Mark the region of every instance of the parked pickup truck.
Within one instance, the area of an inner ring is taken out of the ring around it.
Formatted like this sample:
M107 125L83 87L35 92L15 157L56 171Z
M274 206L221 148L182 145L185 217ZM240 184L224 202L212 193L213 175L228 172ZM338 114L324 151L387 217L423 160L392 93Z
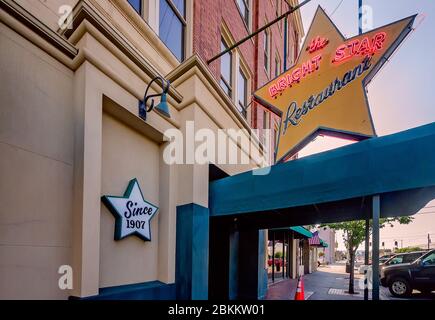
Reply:
M429 294L430 292L435 290L435 250L430 251L413 262L387 266L382 270L381 281L382 286L388 287L392 295L399 297L405 297L410 295L414 289L415 289L425 294Z

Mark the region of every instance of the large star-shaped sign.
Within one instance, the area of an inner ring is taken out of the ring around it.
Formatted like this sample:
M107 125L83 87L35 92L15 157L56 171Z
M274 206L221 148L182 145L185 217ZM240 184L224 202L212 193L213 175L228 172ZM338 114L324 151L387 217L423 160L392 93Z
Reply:
M109 210L115 217L115 240L120 240L128 236L133 234L146 241L151 241L150 221L156 213L158 209L158 207L144 200L141 189L136 178L130 181L126 191L122 197L116 196L103 196L102 200Z
M335 136L362 140L376 135L367 100L365 87L388 59L412 29L415 16L409 17L363 34L347 39L343 36L321 7L318 8L306 37L297 60L291 68L259 89L254 94L255 99L281 117L277 146L275 153L275 159L281 162L297 152L312 140L313 136L320 133Z

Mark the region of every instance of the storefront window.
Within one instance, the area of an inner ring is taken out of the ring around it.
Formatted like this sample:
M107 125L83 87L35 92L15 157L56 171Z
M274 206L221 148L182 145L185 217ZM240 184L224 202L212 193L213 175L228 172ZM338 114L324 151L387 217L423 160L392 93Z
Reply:
M129 4L136 10L138 14L141 14L142 12L142 0L128 0Z
M159 37L177 58L180 62L184 60L184 36L186 23L185 16L185 0L160 0L159 19Z
M242 70L240 68L238 78L238 109L246 119L246 107L248 103L247 102L247 78L244 74Z
M232 95L232 81L231 83L232 75L232 53L228 52L220 58L221 62L220 66L221 68L221 86L230 98ZM228 49L228 47L223 39L221 41L221 50L222 52Z

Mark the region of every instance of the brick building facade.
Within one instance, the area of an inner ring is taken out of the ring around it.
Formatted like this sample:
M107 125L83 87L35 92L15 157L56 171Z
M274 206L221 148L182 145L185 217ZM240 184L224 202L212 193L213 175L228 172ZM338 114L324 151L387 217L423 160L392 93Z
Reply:
M229 96L237 106L238 93L240 84L238 80L238 72L242 72L248 80L246 108L246 117L252 128L258 129L260 139L265 139L263 128L275 130L279 118L255 102L251 104L251 93L284 71L284 59L286 59L288 69L292 65L298 53L300 40L304 36L300 13L297 11L288 18L287 47L286 54L284 48L285 40L284 19L277 23L265 31L245 42L231 53L232 92ZM193 28L193 53L197 53L205 62L221 52L221 39L229 46L250 34L289 10L290 6L296 6L299 1L269 0L265 1L255 0L219 0L215 1L194 1ZM211 63L208 67L219 82L222 74L220 58ZM274 137L271 137L271 152L274 148Z

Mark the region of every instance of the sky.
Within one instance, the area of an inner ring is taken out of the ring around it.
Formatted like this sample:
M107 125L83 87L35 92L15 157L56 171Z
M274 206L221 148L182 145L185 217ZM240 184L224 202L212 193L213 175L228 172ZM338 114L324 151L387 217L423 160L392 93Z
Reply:
M419 14L415 22L416 29L407 39L373 80L367 88L371 112L378 136L383 136L426 124L435 122L435 103L434 99L435 81L435 1L431 0L363 0L363 5L369 6L373 15L373 29L415 14ZM431 234L432 243L435 243L435 201L432 201L418 214L410 225L396 225L392 228L388 227L381 230L381 242L385 242L385 248L393 248L395 240L404 247L415 245L427 244L427 233ZM322 7L345 36L350 37L358 34L358 0L313 0L300 9L305 31L307 31L318 5ZM348 141L325 137L318 137L298 154L301 157L349 144ZM344 250L342 234L338 233L336 237L340 250Z

